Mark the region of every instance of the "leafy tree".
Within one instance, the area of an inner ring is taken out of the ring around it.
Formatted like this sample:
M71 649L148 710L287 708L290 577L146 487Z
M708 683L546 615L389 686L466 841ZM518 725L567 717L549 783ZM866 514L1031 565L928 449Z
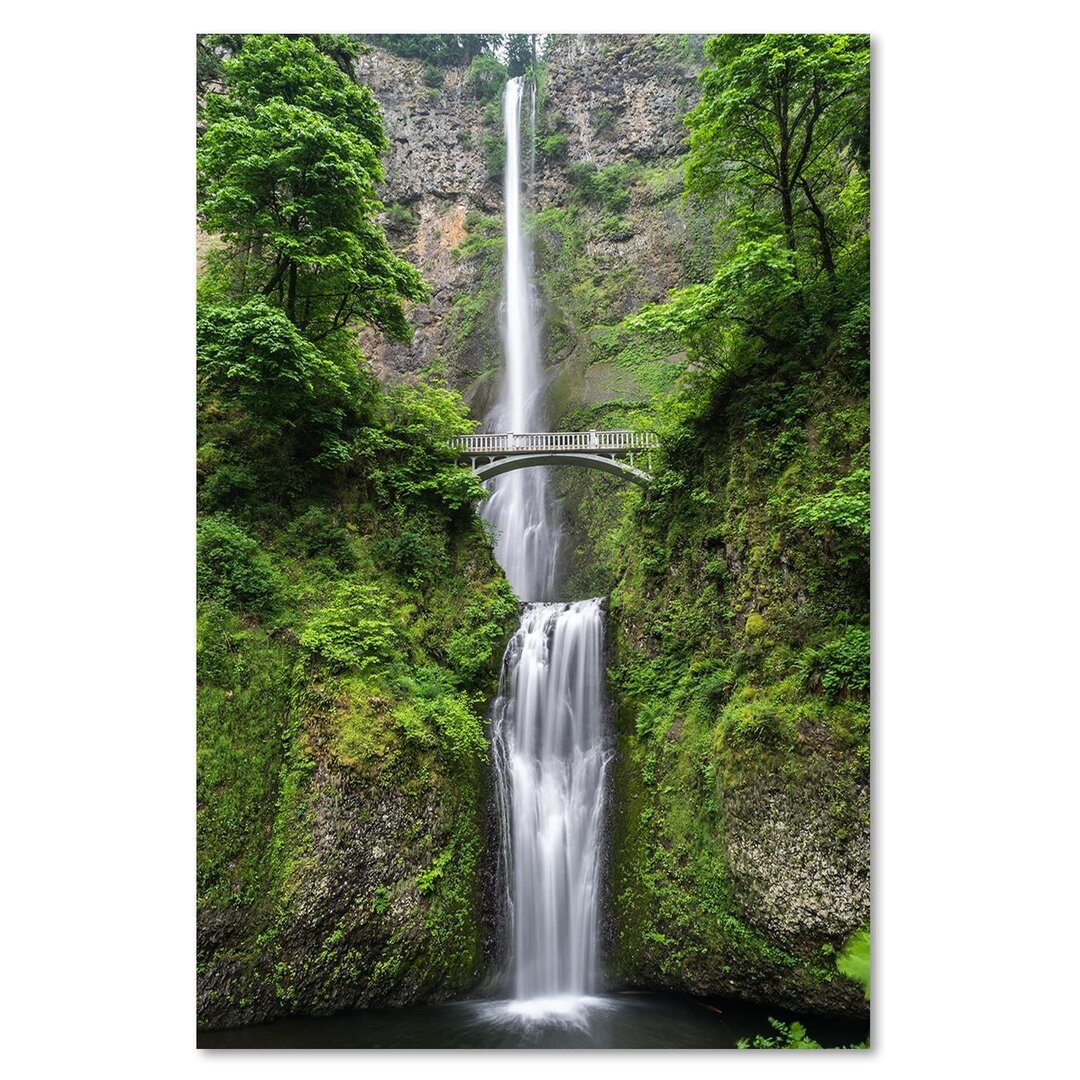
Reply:
M686 118L692 132L687 189L698 194L715 194L733 182L779 208L785 241L793 252L800 248L800 231L807 224L817 240L820 261L827 274L835 271L832 236L827 212L829 199L844 186L850 170L840 151L860 140L868 129L869 73L869 41L864 35L724 35L706 42L705 55L715 65L702 72L703 100Z
M256 540L225 515L205 517L199 524L197 535L197 590L200 600L214 600L229 606L238 606L249 611L265 614L273 610L277 602L280 586L277 574Z
M325 463L348 458L347 438L366 417L373 389L369 377L362 374L352 349L321 347L307 339L279 308L260 295L239 304L201 305L197 320L197 370L200 394L205 400L214 397L240 407L259 433L275 436L290 434L314 455L322 455Z
M487 52L491 52L503 42L503 34L452 34L448 35L430 34L385 34L368 36L368 40L396 55L411 59L420 59L432 64L443 66L455 66L467 64L475 57Z
M381 428L369 433L368 446L376 456L371 463L379 499L408 499L414 504L413 511L425 504L444 514L455 514L469 509L473 503L487 497L488 492L470 471L460 468L446 443L453 436L470 433L475 427L459 394L444 385L445 373L435 368L421 374L416 381L399 383L387 389L382 399Z
M490 53L485 52L476 57L470 65L466 75L465 84L480 102L487 104L497 101L500 97L507 79L507 70L497 57Z
M224 76L223 59L238 54L249 35L237 34L199 34L197 38L197 90L202 95L213 85L221 83ZM303 38L308 40L321 52L333 59L347 76L353 77L357 60L362 53L371 50L356 35L336 34L289 34L284 37L291 39Z
M512 34L507 36L506 43L507 69L510 77L514 78L536 68L537 61L536 35L524 34Z
M204 109L206 128L198 150L200 210L205 230L220 234L229 247L222 266L234 295L262 295L281 309L312 343L320 341L358 321L368 322L400 340L411 336L402 301L427 299L428 293L416 268L392 254L374 217L383 209L374 186L384 178L379 155L387 148L379 111L370 89L355 84L308 40L261 34L247 39L237 56L224 61L227 93L210 95Z
M705 55L713 64L702 73L703 99L685 118L692 132L686 191L694 197L719 201L723 209L721 254L712 280L674 292L667 303L644 310L633 323L640 329L677 335L700 370L724 381L768 355L775 359L787 354L802 363L821 354L823 344L838 327L850 322L852 340L867 319L852 321L856 311L866 311L869 267L868 227L869 187L859 146L869 120L869 44L865 35L725 35L706 42Z

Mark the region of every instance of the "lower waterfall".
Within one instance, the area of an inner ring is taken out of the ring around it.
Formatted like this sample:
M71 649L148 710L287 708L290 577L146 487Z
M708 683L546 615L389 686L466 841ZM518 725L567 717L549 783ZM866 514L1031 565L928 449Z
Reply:
M586 996L595 989L598 911L606 779L612 751L604 732L604 653L602 600L591 599L570 603L539 603L528 605L504 657L499 695L493 712L493 741L509 908L512 977L516 999Z

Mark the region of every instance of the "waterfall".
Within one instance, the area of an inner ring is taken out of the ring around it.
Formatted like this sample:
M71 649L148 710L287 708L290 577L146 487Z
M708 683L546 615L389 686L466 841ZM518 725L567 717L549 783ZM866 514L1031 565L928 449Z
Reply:
M602 823L607 770L611 755L603 729L603 617L599 598L565 604L529 604L505 655L493 720L493 740L504 845L509 847L508 876L514 987L517 999L585 995L594 989Z
M517 595L530 602L504 657L492 728L510 930L512 972L517 1003L553 998L577 1000L594 989L603 810L610 750L603 732L603 618L600 599L553 603L560 528L544 468L532 467L497 477L482 514L496 527L496 555ZM543 379L531 255L522 221L522 114L527 92L524 77L508 81L502 107L506 135L505 202L504 379L500 396L486 423L488 430L514 432L544 430ZM529 82L530 134L534 124L535 92Z
M502 102L506 145L504 176L505 222L505 262L502 331L505 358L502 390L486 422L486 430L519 433L544 429L543 374L539 352L538 305L532 279L531 252L522 222L522 113L527 94L524 76L509 80ZM548 487L548 473L543 467L512 472L489 483L492 493L480 513L496 528L496 555L517 595L528 601L553 600L558 549L559 527ZM534 120L535 96L530 92L530 134Z

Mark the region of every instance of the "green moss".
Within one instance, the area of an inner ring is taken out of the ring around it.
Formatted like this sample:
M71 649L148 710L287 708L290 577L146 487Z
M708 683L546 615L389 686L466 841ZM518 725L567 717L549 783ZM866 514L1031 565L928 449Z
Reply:
M870 979L871 973L870 950L870 934L868 928L863 928L852 935L845 943L843 948L836 959L837 970L843 975L861 984L864 990L866 1000L870 1000Z
M278 583L273 614L262 624L246 609L210 596L199 610L198 879L200 908L220 911L230 937L199 959L204 980L228 970L230 993L214 999L238 1021L249 1010L307 1011L463 994L480 978L480 865L486 834L488 746L482 728L486 703L495 693L499 658L516 622L517 603L493 559L487 534L468 507L457 522L423 503L410 507L409 521L425 536L438 539L438 574L419 574L393 543L405 534L389 503L374 507L353 491L259 525L245 533ZM400 880L396 855L320 935L316 949L305 943L312 917L299 914L312 887L334 888L338 903L349 896L337 860L341 842L324 834L343 795L352 801L350 825L371 833L389 819L387 838L412 865L428 863L420 881Z
M610 603L615 656L610 675L617 702L619 749L614 780L616 811L611 863L617 933L614 966L623 979L702 989L782 984L790 988L836 987L837 970L810 944L796 952L754 929L735 901L726 859L728 793L774 789L811 790L828 815L839 855L852 832L868 829L856 793L868 782L869 720L864 550L846 567L791 512L865 451L867 405L844 365L834 361L812 376L770 374L750 382L705 418L676 412L670 425L661 422L662 450L654 459L654 484L630 509L617 543L620 578Z

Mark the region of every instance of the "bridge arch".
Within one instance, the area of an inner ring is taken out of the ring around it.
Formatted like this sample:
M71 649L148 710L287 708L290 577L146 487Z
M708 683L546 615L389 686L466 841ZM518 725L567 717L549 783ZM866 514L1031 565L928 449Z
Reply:
M486 480L519 469L548 465L558 465L569 464L596 469L647 487L651 481L651 475L621 459L594 454L574 452L554 453L536 453L522 454L490 460L483 464L473 463L473 473L479 480Z

